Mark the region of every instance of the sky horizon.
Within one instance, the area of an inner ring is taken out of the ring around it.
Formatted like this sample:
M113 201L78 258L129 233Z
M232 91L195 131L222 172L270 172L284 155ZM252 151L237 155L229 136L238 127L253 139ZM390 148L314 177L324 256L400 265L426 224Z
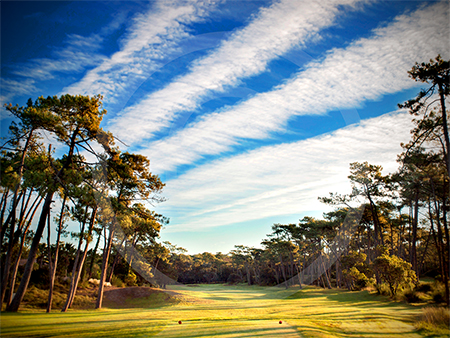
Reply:
M411 116L396 105L416 96L424 84L415 83L407 74L415 62L426 62L440 53L445 60L450 58L450 30L449 1L368 1L346 0L313 1L291 0L265 1L230 0L163 1L61 1L1 1L1 103L25 104L29 98L67 93L89 95L102 94L104 107L108 112L101 125L119 138L121 150L143 154L151 160L151 172L159 175L166 185L162 194L167 200L153 208L171 220L161 233L161 240L187 249L189 254L204 252L229 252L236 245L258 246L275 223L294 223L305 216L321 217L322 213L332 209L317 200L333 192L350 193L349 164L354 161L382 165L386 174L398 168L396 157L402 151L400 143L410 141ZM4 136L11 120L3 108L1 115L1 131Z

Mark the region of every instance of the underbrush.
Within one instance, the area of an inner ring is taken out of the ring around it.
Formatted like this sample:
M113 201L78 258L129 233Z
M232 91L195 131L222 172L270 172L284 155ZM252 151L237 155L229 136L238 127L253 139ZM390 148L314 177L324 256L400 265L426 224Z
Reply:
M422 312L415 326L423 333L428 336L444 335L442 336L450 335L450 312L448 308L442 307L427 307L422 310Z
M370 285L363 290L375 291L379 294L390 297L394 300L406 302L412 304L421 304L419 303L441 305L445 303L445 287L443 283L439 281L435 281L433 282L421 282L414 286L410 287L399 288L395 296L392 296L389 288L386 284L376 285Z
M47 289L41 289L34 286L30 286L25 294L21 307L35 309L45 309L47 306L49 290ZM96 291L93 289L78 289L71 307L75 309L93 309L96 301ZM68 288L62 285L57 285L53 293L52 309L61 309L64 305L66 301L68 292Z

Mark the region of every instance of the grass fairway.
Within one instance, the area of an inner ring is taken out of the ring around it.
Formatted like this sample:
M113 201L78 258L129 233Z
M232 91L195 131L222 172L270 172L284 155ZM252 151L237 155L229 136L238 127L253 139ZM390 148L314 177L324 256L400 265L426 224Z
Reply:
M204 285L196 287L172 287L179 302L155 308L151 297L137 301L144 308L122 309L109 309L82 311L72 310L67 313L54 312L50 314L41 312L1 313L1 337L7 337L202 337L387 337L424 337L413 325L421 309L404 304L391 302L382 297L370 294L366 291L350 292L339 290L326 290L313 287L308 287L301 291L267 287L245 286Z

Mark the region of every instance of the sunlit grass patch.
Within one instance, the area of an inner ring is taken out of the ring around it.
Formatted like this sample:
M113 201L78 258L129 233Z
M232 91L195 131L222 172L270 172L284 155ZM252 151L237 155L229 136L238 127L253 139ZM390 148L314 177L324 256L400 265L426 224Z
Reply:
M423 332L427 336L441 336L446 337L450 336L450 312L448 308L442 307L427 307L423 309L418 321L416 324L417 328Z
M421 331L417 331L413 323L420 312L420 308L397 302L393 302L386 297L365 291L350 292L336 289L331 290L308 286L302 289L235 285L201 285L194 288L179 286L170 287L170 290L154 290L144 297L132 299L125 297L126 308L119 309L105 308L100 310L82 311L72 310L64 314L54 312L53 314L37 313L2 314L2 337L22 337L26 336L43 337L177 337L370 337L421 337ZM122 296L128 292L135 295L146 290L122 290ZM165 303L165 297L169 297L169 303ZM175 298L176 302L171 302Z

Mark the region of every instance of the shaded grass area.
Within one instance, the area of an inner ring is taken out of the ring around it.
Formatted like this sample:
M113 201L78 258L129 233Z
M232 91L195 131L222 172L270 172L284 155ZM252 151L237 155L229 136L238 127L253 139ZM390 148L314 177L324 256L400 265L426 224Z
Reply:
M112 307L125 306L129 309L76 310L65 313L54 312L50 314L41 312L1 313L1 337L205 337L399 337L448 336L448 327L437 331L430 327L417 329L414 324L422 312L420 307L391 301L386 297L376 295L367 291L350 292L342 290L326 290L314 287L308 287L302 290L252 286L204 285L194 288L176 286L165 292L123 291ZM142 292L142 297L136 297L137 293Z

